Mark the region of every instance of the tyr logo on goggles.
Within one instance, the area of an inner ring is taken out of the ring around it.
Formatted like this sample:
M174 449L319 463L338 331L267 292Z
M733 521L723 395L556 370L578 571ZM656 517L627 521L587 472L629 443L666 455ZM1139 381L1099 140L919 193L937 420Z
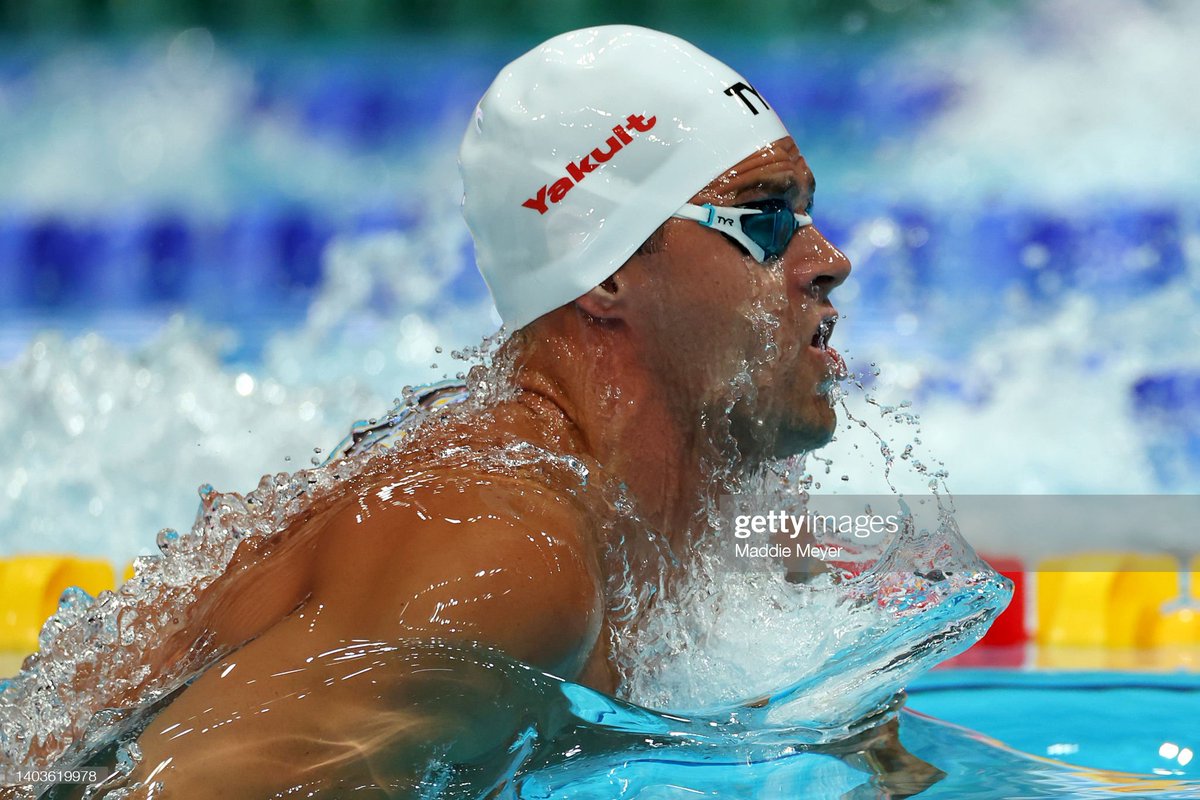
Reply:
M812 224L812 216L793 212L787 204L779 200L768 200L753 204L755 207L725 207L708 204L698 205L689 203L678 210L672 217L692 220L722 233L739 244L759 263L763 263L769 258L776 258L782 255L798 229Z

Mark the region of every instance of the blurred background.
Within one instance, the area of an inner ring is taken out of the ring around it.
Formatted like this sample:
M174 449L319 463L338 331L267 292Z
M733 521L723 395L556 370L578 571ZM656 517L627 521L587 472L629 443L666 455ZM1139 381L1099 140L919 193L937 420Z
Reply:
M3 0L0 4L0 444L0 555L59 550L123 560L153 549L157 530L190 526L199 484L247 492L263 473L294 470L324 457L356 420L382 416L405 386L454 375L465 367L456 353L498 327L460 215L455 149L475 103L499 68L544 38L574 27L619 21L681 34L741 71L781 113L817 175L816 224L853 259L856 273L839 292L844 316L834 339L884 412L860 402L895 454L910 446L924 469L945 470L951 491L980 493L1195 493L1200 475L1200 211L1200 112L1189 77L1200 73L1200 4L1121 0L965 3L897 0L760 0L754 3L611 0L387 2L360 0Z

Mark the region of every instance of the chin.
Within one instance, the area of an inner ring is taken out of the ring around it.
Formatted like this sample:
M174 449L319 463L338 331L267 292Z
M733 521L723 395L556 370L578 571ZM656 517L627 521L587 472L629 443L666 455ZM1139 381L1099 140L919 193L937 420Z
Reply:
M834 430L833 425L819 428L791 429L782 431L776 441L773 454L773 458L780 459L798 455L815 450L829 443L833 436Z
M833 437L836 427L837 418L835 410L831 406L822 405L812 417L781 429L775 441L774 454L775 458L784 458L815 450L829 443Z
M837 415L827 396L813 394L804 408L794 408L780 420L778 415L758 410L751 411L744 402L737 404L730 418L730 431L740 453L752 461L782 459L812 451L829 443L836 429ZM756 420L770 420L767 424L750 422Z

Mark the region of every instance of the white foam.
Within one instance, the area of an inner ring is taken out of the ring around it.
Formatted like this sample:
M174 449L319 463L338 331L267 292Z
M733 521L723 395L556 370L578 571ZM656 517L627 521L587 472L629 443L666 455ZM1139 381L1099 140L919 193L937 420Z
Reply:
M1194 46L1200 31L1200 6L1185 0L1158 3L1115 0L1051 0L1034 4L977 11L969 25L935 37L919 37L906 50L902 62L941 74L957 87L952 106L922 131L906 149L902 190L952 206L963 196L975 198L990 190L1002 196L1061 204L1106 196L1115 205L1157 196L1184 198L1195 195L1194 175L1200 174L1200 153L1195 132L1200 129L1200 112L1189 77L1200 72L1200 51Z
M408 137L396 146L361 155L331 137L312 136L301 118L304 108L277 107L268 114L254 114L256 81L253 62L216 44L206 29L188 29L175 35L146 38L124 52L111 45L76 42L39 59L30 79L12 81L0 88L0 128L5 156L0 162L0 203L6 208L84 215L163 205L221 216L244 206L249 186L257 197L276 197L321 205L334 214L339 209L394 204L421 173L428 141ZM434 120L425 132L433 142L442 132L455 139L460 131L444 132Z

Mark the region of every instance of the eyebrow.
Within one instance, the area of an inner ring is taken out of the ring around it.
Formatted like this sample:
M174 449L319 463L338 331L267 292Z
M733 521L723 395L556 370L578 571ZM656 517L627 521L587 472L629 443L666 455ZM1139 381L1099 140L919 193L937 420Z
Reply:
M803 188L792 174L769 177L743 187L736 191L738 195L759 190L763 190L773 194L785 195L792 192L804 189L809 197L815 194L816 182L812 174L808 172L808 180Z

